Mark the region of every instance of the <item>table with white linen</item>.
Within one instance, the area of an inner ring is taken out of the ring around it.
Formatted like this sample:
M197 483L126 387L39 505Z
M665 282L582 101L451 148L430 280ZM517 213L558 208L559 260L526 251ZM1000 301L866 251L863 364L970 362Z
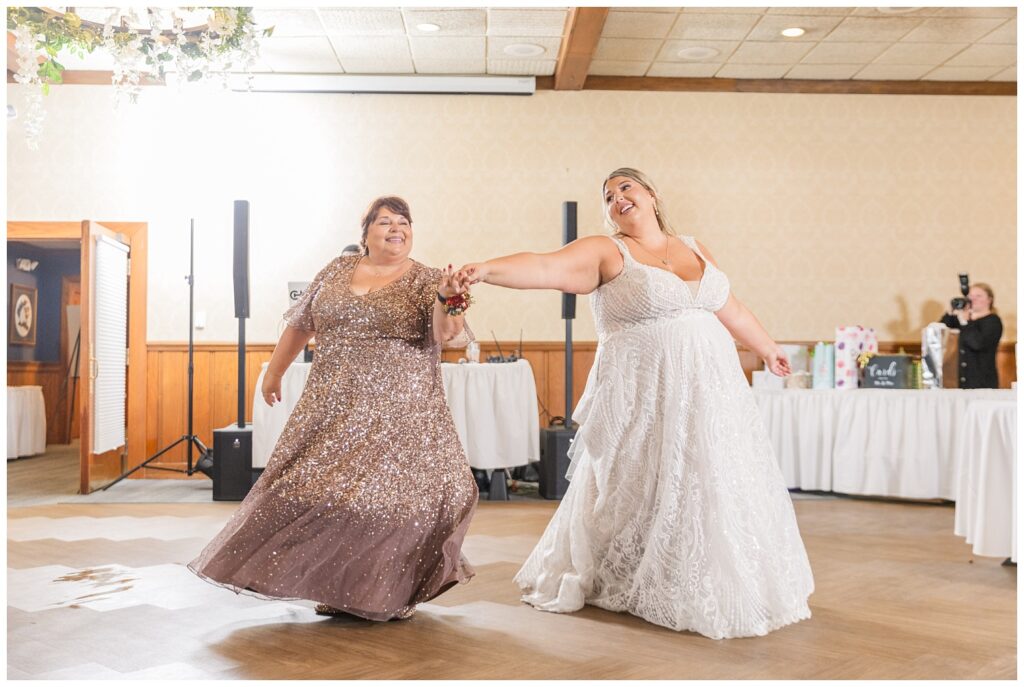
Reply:
M960 439L969 402L977 400L1010 400L1016 397L1013 390L967 390L951 389L895 390L891 389L815 390L801 389L767 390L753 390L788 488L832 491L842 493L920 499L954 499L960 458Z
M440 364L448 405L452 414L458 436L465 449L471 467L488 470L518 466L539 460L539 426L536 389L532 369L527 361L521 360L514 363L488 364ZM268 364L264 363L257 381L253 407L253 468L264 468L293 408L297 403L312 367L312 363L292 363L282 378L282 400L270 408L263 399L260 390Z
M960 440L961 457L957 485L954 534L965 538L976 555L1016 559L1016 402L976 400L968 404Z
M459 438L464 447L471 467L488 470L520 466L539 461L539 425L536 386L531 366L525 359L511 363L475 364L442 364L441 368L447 399Z
M7 391L7 459L11 460L20 457L45 453L46 447L46 419L45 404L41 386L8 386Z

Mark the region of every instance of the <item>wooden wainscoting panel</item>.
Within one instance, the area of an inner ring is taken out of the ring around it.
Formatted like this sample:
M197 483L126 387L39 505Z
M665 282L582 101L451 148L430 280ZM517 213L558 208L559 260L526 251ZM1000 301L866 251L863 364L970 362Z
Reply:
M187 434L187 346L179 343L149 343L147 456ZM196 345L195 364L194 431L206 445L212 446L212 431L235 423L237 419L237 350L233 344L205 343ZM565 411L564 384L564 343L557 342L522 342L522 354L532 367L537 387L539 419L542 426L547 426L551 416L563 416ZM274 344L255 344L247 346L246 365L246 422L252 419L252 406L257 380L262 364L270 359ZM578 403L595 358L597 345L593 340L574 343L573 406ZM1013 342L1000 345L998 361L1001 385L1006 389L1016 377ZM739 345L738 353L743 370L749 382L754 370L763 368L763 362L752 352ZM160 463L166 467L183 469L187 460L183 445L161 457ZM901 347L910 353L917 353L919 342L879 342L881 352L898 352ZM155 470L143 470L147 478L181 478L184 474ZM464 356L464 348L442 350L442 361L453 362ZM498 352L495 342L481 341L481 360ZM499 342L502 350L506 355L519 348L519 342ZM812 346L814 342L796 341L791 343Z

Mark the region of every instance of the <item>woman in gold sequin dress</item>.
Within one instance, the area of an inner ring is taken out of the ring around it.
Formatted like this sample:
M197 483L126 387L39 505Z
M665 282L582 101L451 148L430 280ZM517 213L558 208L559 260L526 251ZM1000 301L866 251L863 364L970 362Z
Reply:
M362 222L364 255L338 257L321 270L297 304L284 315L288 326L276 347L261 390L267 404L280 401L282 373L315 333L318 347L306 386L258 482L220 533L189 566L199 577L234 590L271 598L299 598L318 601L317 613L332 615L344 612L376 621L410 617L417 605L474 576L473 570L459 552L478 498L477 488L445 400L439 366L441 345L464 331L463 316L451 316L440 299L464 292L448 270L432 269L410 259L412 227L408 205L398 197L382 197L372 203Z

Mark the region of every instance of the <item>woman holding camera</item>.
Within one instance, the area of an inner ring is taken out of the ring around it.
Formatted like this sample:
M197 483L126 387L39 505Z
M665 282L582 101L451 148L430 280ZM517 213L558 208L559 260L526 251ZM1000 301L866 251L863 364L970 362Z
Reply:
M950 328L960 330L959 343L959 387L964 389L985 388L999 388L999 383L996 365L996 355L1003 328L1001 320L994 310L994 293L989 285L982 283L975 283L968 291L965 308L952 309L939 320Z

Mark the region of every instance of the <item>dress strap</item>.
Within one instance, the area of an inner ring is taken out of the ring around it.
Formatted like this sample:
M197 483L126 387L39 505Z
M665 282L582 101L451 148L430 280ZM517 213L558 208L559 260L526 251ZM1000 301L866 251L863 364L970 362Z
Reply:
M623 257L624 261L629 262L634 261L634 260L623 240L615 236L609 236L616 246Z

